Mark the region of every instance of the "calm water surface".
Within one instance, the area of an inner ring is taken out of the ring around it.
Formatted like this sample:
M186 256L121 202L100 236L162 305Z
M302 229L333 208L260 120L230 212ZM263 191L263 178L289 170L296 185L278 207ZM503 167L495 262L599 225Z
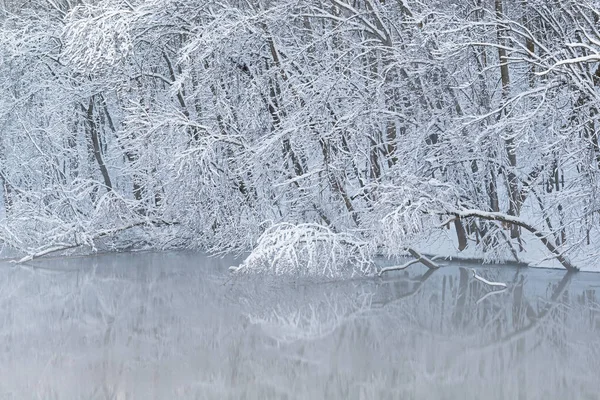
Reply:
M468 270L455 265L430 273L418 266L405 273L394 273L384 277L321 283L314 280L248 276L231 277L226 270L233 260L210 259L194 253L144 253L40 261L23 267L0 263L0 399L478 399L600 399L600 275L502 267L480 268L479 275L509 283L507 291L493 294L480 282L473 280Z

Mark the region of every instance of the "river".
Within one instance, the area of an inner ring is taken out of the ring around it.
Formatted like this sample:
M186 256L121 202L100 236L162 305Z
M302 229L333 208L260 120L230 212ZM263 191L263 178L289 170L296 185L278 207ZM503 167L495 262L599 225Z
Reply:
M316 279L243 275L232 277L226 269L235 260L212 258L191 252L113 254L36 261L26 265L0 264L0 399L471 399L598 399L600 395L600 274L582 273L568 275L559 270L525 269L503 266L477 267L478 274L488 279L508 283L507 291L490 294L490 287L472 278L470 270L456 263L433 272L419 266L379 278L360 278L323 282Z

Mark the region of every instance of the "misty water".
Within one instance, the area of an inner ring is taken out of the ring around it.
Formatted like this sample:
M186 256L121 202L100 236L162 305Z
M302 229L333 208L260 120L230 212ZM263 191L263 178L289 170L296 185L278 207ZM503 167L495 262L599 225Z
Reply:
M507 291L490 294L490 288L472 278L471 271L456 264L431 273L419 266L380 278L351 279L324 283L317 280L245 275L232 277L226 269L234 260L209 258L193 253L138 253L37 261L28 265L0 264L0 377L0 399L374 399L598 399L600 360L600 274L566 275L563 271L504 267L479 267L479 275L509 284Z

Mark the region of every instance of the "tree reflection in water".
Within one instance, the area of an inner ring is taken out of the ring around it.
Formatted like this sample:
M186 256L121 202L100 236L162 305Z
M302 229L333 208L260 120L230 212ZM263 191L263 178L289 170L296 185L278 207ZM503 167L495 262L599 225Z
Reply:
M78 259L44 261L27 268L4 265L0 271L0 318L1 324L0 398L122 399L126 398L293 399L483 399L592 399L597 397L597 372L600 368L600 311L599 298L600 276L582 273L571 275L556 271L496 267L478 269L478 273L490 280L507 282L508 290L493 294L467 270L454 265L434 272L418 267L379 278L328 282L247 276L231 278L226 271L231 260L216 260L189 253L112 255Z

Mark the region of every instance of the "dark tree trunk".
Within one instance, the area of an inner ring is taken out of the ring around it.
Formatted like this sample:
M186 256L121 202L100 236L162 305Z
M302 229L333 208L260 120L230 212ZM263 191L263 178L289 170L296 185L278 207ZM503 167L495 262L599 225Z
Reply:
M92 96L89 101L89 104L87 108L82 105L81 106L86 113L86 130L91 139L93 153L101 173L107 191L112 191L113 188L109 173L104 162L102 152L99 135L97 122L94 115L95 96Z

